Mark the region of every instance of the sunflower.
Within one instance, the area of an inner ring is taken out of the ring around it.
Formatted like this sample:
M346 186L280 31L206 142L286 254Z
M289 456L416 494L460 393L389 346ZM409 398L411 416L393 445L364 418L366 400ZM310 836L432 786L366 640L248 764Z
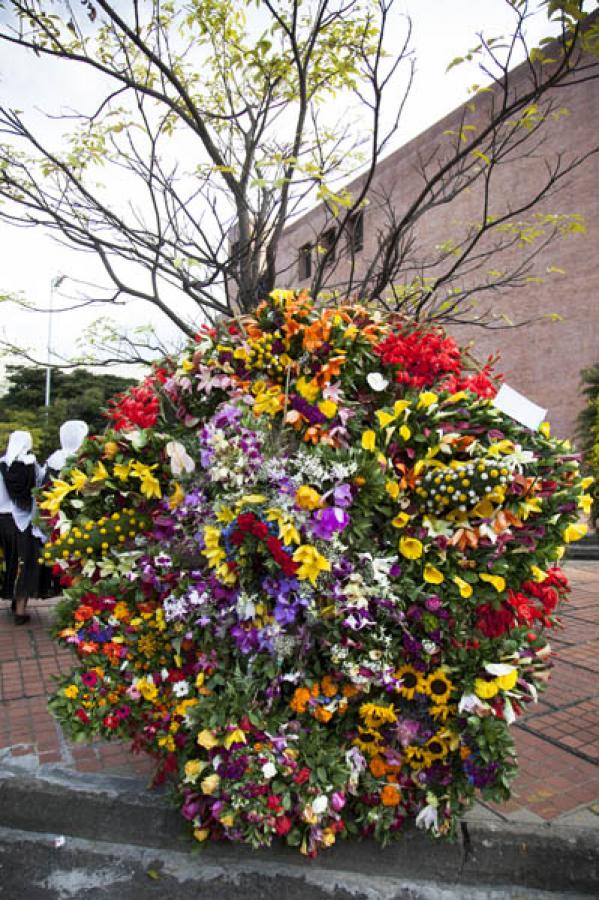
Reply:
M381 734L375 730L358 726L359 735L354 738L353 744L358 747L361 751L369 756L374 757L380 754L385 746L385 741Z
M431 673L424 682L423 691L431 697L433 704L437 706L446 705L454 686L442 669L437 669Z
M418 771L428 765L430 765L429 756L423 747L418 745L409 745L404 752L409 765L413 769Z
M444 758L449 751L448 743L437 734L435 734L426 742L422 748L429 760L432 761Z
M456 707L452 705L439 704L441 705L431 705L428 710L429 713L435 721L440 721L445 723L450 716L456 713Z
M399 669L395 671L394 675L398 682L396 685L396 691L408 700L413 700L415 692L425 693L425 682L420 673L409 664L406 664Z
M396 715L392 706L384 706L373 703L365 703L360 706L360 715L369 729L375 729L380 728L383 724L388 723L392 724L396 722Z

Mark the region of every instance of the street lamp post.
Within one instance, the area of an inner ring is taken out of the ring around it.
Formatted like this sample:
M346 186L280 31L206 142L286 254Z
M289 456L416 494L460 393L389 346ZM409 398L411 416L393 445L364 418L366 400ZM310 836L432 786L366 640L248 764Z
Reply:
M63 282L67 276L63 274L59 274L50 281L50 300L48 316L47 343L47 361L45 387L45 406L47 409L50 405L51 387L51 381L52 327L53 301L54 295L54 290L58 288Z

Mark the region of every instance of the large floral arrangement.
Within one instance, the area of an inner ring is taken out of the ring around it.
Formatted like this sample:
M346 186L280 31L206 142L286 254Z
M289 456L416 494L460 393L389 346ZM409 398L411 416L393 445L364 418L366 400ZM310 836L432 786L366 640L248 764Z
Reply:
M543 686L551 664L547 631L558 623L557 608L569 589L558 566L563 544L584 533L576 519L589 502L569 443L550 439L547 425L533 433L493 406L497 383L490 366L469 371L457 344L437 327L422 327L356 306L320 307L305 294L278 291L251 316L200 331L191 347L110 408L113 427L86 443L75 464L63 471L42 503L55 528L44 559L61 569L66 597L58 609L57 638L76 649L81 664L62 680L50 705L73 737L125 737L157 759L157 780L167 776L197 840L226 839L264 846L278 835L310 855L355 832L388 842L409 818L435 835L450 834L478 789L487 799L507 800L517 764L508 727Z

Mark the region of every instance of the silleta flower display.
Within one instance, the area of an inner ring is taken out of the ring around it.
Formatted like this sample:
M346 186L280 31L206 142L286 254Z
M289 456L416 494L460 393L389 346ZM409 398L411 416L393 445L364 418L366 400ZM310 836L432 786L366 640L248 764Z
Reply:
M61 680L50 706L71 737L124 737L157 760L156 780L170 779L183 816L199 842L222 839L264 846L279 838L311 855L350 835L371 835L384 843L396 837L407 819L436 836L449 835L478 790L486 799L506 800L518 765L508 727L543 687L552 664L547 632L558 624L557 609L569 590L557 563L566 543L585 533L577 518L590 502L569 442L550 439L548 425L533 433L493 406L498 380L489 365L475 371L444 331L354 305L320 306L305 293L277 291L250 316L204 328L178 360L168 362L111 407L112 428L85 443L75 463L63 471L41 503L54 528L43 558L60 569L66 594L58 609L56 637L78 653L79 666Z

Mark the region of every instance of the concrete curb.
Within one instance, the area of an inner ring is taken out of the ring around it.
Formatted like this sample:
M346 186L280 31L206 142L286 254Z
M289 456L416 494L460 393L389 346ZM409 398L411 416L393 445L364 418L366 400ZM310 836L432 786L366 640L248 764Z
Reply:
M435 843L416 829L407 829L401 841L384 850L371 842L342 842L313 861L302 858L295 850L281 846L258 852L238 845L211 844L200 855L205 864L220 867L241 866L268 879L269 873L292 870L297 878L314 871L324 874L342 871L352 876L389 878L400 887L407 880L440 882L445 885L512 885L564 894L570 892L599 896L599 843L597 830L550 824L536 825L490 822L475 817L464 826L459 841ZM180 815L169 806L164 795L148 791L140 779L84 775L58 769L41 777L31 777L5 768L0 770L0 826L22 832L51 833L127 846L191 853L192 844Z

